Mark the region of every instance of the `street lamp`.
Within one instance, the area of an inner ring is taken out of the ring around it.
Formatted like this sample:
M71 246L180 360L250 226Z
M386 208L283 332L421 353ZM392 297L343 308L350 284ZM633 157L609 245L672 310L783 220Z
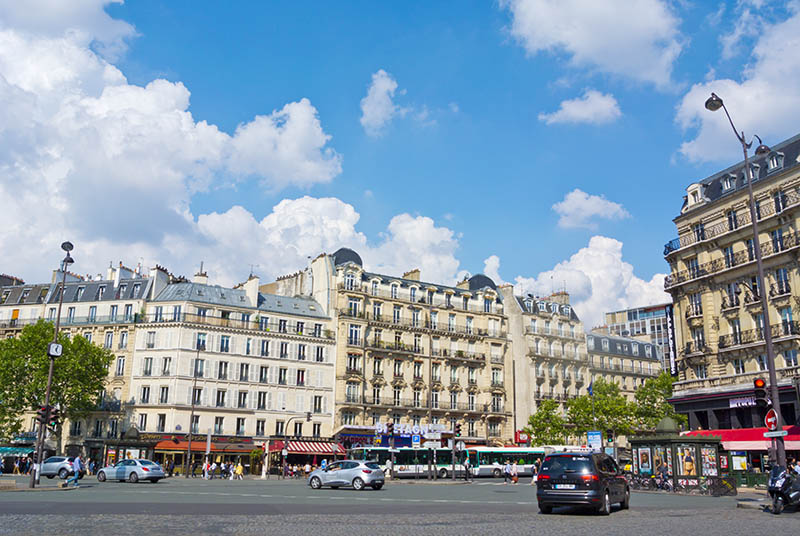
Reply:
M44 404L47 409L47 415L45 420L41 422L38 430L36 450L36 466L31 476L29 487L34 488L39 481L39 477L42 461L44 437L44 432L51 411L50 406L50 398L55 358L61 355L62 351L61 345L57 341L58 334L60 326L60 318L65 290L65 283L68 266L74 263L74 261L70 254L74 247L71 242L66 241L61 244L61 249L67 253L61 264L62 278L57 314L55 319L53 340L48 347L49 367Z
M737 130L722 99L713 92L705 103L705 108L710 111L715 111L723 109L736 136L742 147L744 158L745 176L748 188L749 204L753 233L753 245L756 259L758 292L763 312L764 324L764 335L767 357L767 364L770 382L770 392L773 408L777 414L778 430L781 430L782 422L774 352L769 315L759 236L758 224L752 185L752 174L749 164L748 151L752 145L752 140L748 143L743 132ZM776 437L776 452L778 465L786 467L786 457L784 441L783 437ZM770 150L756 134L759 144L755 150L755 156L763 156L769 154Z
M192 436L194 432L193 425L196 401L195 394L197 379L197 371L200 352L205 350L205 344L198 341L197 344L197 351L196 358L193 369L193 382L191 394L191 409L188 436L187 454L184 473L185 473L185 478L189 478L189 470L191 462L191 454Z

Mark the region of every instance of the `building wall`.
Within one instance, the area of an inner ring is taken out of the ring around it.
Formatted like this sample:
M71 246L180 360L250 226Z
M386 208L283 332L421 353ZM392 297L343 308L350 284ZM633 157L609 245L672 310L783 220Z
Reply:
M669 361L671 351L669 343L666 314L668 304L661 304L652 306L632 308L613 312L605 313L605 322L610 334L642 340L646 340L660 347L663 355L663 364Z

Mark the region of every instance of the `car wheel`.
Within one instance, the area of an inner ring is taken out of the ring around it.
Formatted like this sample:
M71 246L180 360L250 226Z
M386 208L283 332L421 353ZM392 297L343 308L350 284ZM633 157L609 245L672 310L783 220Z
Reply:
M448 477L448 473L447 469L444 469L444 468L439 471L439 478L444 479L445 479Z
M53 479L54 477L54 475L47 475L48 480L49 479Z
M320 489L322 485L321 480L317 477L313 477L310 482L310 487L313 489Z
M501 477L502 473L500 469L498 468L496 468L495 470L494 468L493 475L496 479L497 478Z
M137 483L139 479L138 476L139 475L135 472L131 472L128 479L130 483Z
M352 485L355 490L359 491L363 490L365 486L364 482L361 478L357 477L352 481Z
M598 511L600 515L609 515L611 510L611 505L608 490L604 491L602 502L599 511Z
M106 476L104 472L99 472L97 476L97 480L100 482L105 482L106 480Z
M552 513L552 509L553 509L552 505L539 504L539 509L541 513L547 515Z
M624 499L621 503L621 508L624 509L629 509L630 503L630 492L629 488L626 488L625 493Z
M69 473L66 469L62 468L59 472L58 475L62 480L66 480L68 478L69 474Z
M372 487L375 490L380 490L383 486L383 484L373 484Z

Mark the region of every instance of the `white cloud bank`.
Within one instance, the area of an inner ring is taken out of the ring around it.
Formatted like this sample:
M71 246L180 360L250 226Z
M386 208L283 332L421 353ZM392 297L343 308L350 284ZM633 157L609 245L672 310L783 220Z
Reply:
M575 189L565 195L564 199L552 206L553 210L560 215L558 225L563 228L578 228L597 229L597 223L591 220L597 218L611 220L618 220L629 218L629 214L622 205L608 200L603 196L591 195L579 189Z
M723 111L709 112L703 106L712 91L717 93L725 102L738 129L750 136L754 133L759 134L767 144L773 144L797 133L797 126L800 121L800 56L797 52L800 47L800 7L794 2L787 7L791 12L788 19L771 25L764 23L764 28L752 52L752 62L743 71L741 80L715 79L694 85L685 95L677 108L676 121L686 131L696 131L694 138L683 143L679 151L691 162L724 161L741 158L741 151Z
M537 118L547 124L569 123L574 124L580 123L595 124L603 124L612 122L622 115L617 100L610 94L605 94L595 90L586 90L583 96L575 99L562 101L558 110L551 113L540 113Z
M409 110L399 106L393 100L398 87L396 80L388 73L382 69L373 74L365 97L361 101L361 114L360 122L365 131L369 136L378 137L382 135L385 129L395 116L404 116Z
M531 56L541 52L558 52L568 56L573 66L611 74L664 87L672 85L671 78L674 64L684 45L679 32L680 21L666 0L500 0L500 5L511 13L511 35L516 38Z
M587 330L604 323L604 313L621 309L669 302L671 297L663 291L664 274L656 274L648 281L637 277L631 264L623 260L623 245L620 241L602 236L593 236L587 246L579 250L568 259L559 263L550 270L544 271L533 277L516 276L514 286L515 292L519 295L531 294L545 296L566 286L571 302ZM499 269L499 258L495 264Z

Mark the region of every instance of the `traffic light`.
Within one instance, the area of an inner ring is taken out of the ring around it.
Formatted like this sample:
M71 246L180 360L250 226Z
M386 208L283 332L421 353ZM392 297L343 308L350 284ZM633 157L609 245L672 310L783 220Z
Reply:
M52 408L49 417L47 421L47 426L53 429L55 429L58 427L60 419L60 413L58 408Z
M607 430L606 431L607 443L612 444L614 441L614 430L609 429Z
M394 427L394 423L392 422L388 422L386 426L386 433L391 436L392 434L393 436Z
M461 437L461 431L462 427L461 423L456 423L454 429L454 436L457 437Z
M754 397L756 405L760 408L765 408L769 406L769 402L767 396L766 381L762 378L756 378L754 381Z
M37 421L45 425L48 421L50 412L48 406L40 406L37 412Z

